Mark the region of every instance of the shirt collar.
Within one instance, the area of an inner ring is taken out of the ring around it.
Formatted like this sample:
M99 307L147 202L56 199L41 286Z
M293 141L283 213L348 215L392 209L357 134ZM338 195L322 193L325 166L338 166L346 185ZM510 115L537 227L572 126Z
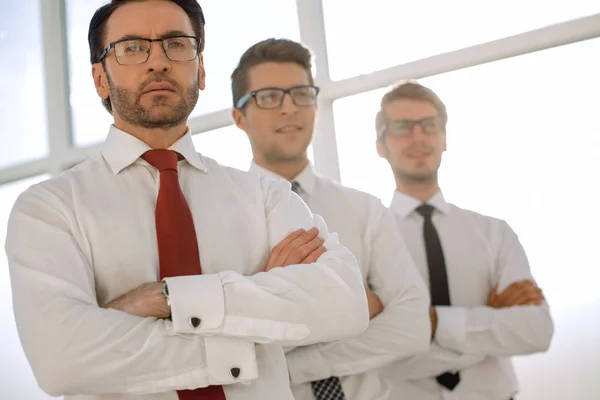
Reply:
M414 212L416 208L420 206L422 202L410 196L395 190L390 208L393 212L405 219ZM438 190L426 203L435 207L435 209L445 214L449 212L450 206L445 200L441 190Z
M314 192L317 178L317 174L311 162L309 162L302 172L295 177L292 181L297 181L300 185L301 188L307 195L312 196ZM281 176L259 165L253 160L249 170L260 175L263 175L284 179L286 179Z
M108 135L102 150L102 154L115 175L125 168L137 161L145 152L152 149L147 144L135 137L111 125ZM184 136L177 140L169 149L177 152L182 155L189 164L202 171L206 172L207 168L202 161L200 156L196 151L188 128Z

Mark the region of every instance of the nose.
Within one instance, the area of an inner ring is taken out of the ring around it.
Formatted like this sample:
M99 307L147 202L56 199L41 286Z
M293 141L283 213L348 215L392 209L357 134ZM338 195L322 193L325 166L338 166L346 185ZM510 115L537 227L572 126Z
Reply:
M282 105L281 104L280 110L281 114L287 115L288 114L292 114L296 113L298 108L293 101L290 93L284 93Z
M147 71L148 73L155 72L166 72L170 70L171 66L171 61L167 57L161 42L152 42L149 57L146 63Z
M425 139L426 135L421 125L421 124L416 123L413 127L412 136L413 141L421 141Z

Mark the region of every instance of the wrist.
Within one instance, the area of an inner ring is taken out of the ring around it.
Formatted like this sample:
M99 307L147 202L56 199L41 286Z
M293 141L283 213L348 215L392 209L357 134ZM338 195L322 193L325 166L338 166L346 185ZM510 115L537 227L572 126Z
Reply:
M167 282L163 280L161 283L162 284L161 289L162 294L164 297L166 301L169 308L171 307L171 305L168 288Z
M429 310L431 325L431 335L432 341L435 337L435 336L437 328L437 312L435 307L431 306Z

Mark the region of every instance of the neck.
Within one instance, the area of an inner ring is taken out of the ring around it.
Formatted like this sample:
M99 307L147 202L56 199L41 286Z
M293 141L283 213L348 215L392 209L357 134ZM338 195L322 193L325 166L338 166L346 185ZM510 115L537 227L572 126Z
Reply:
M308 157L303 157L298 159L286 161L272 162L270 163L263 159L254 158L254 161L256 164L288 180L292 180L298 176L306 167L308 163Z
M137 138L145 143L153 149L166 149L170 147L180 138L185 135L187 128L187 122L172 127L164 128L146 128L130 124L122 120L115 118L114 126L119 129Z
M424 203L431 199L439 189L438 181L436 176L430 180L424 181L417 181L404 179L396 177L396 191L405 194L418 200Z

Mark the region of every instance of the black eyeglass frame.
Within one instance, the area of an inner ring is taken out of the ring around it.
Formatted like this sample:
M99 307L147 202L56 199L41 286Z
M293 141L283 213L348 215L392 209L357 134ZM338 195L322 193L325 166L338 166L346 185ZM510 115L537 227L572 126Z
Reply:
M106 47L98 58L97 63L100 63L108 54L111 49L114 49L117 44L128 41L137 40L142 40L146 41L150 43L147 53L147 57L143 62L132 64L121 64L119 60L115 53L115 58L117 62L121 65L134 65L142 64L148 61L152 51L152 42L162 42L162 48L165 55L170 61L177 62L184 62L193 60L198 55L200 51L201 41L198 37L194 36L186 35L177 35L175 36L170 36L162 38L153 39L138 37L134 37L122 39L111 43ZM166 41L179 38L184 38L193 39L197 41L195 55L188 60L174 60L169 57L166 47L165 48Z
M271 90L275 90L279 91L283 93L281 100L279 104L273 107L262 107L255 101L258 108L265 109L275 109L280 107L283 103L286 94L289 94L294 104L299 107L307 107L316 104L320 88L314 85L300 85L285 89L273 87L267 87L255 90L248 93L240 98L237 103L235 108L241 110L252 98L256 98L256 95L263 91ZM303 104L297 104L291 92L298 89L303 89L306 88L311 88L315 90L314 103L305 105Z
M430 116L418 120L404 119L387 122L383 124L377 134L380 139L386 134L390 126L390 125L401 122L402 123L408 124L408 128L409 132L405 135L396 135L392 134L393 137L408 137L414 135L414 129L416 125L420 125L422 131L427 134L432 134L444 132L444 128L440 126L435 132L431 132L425 124L430 122L434 122L441 125L442 122L440 116Z

